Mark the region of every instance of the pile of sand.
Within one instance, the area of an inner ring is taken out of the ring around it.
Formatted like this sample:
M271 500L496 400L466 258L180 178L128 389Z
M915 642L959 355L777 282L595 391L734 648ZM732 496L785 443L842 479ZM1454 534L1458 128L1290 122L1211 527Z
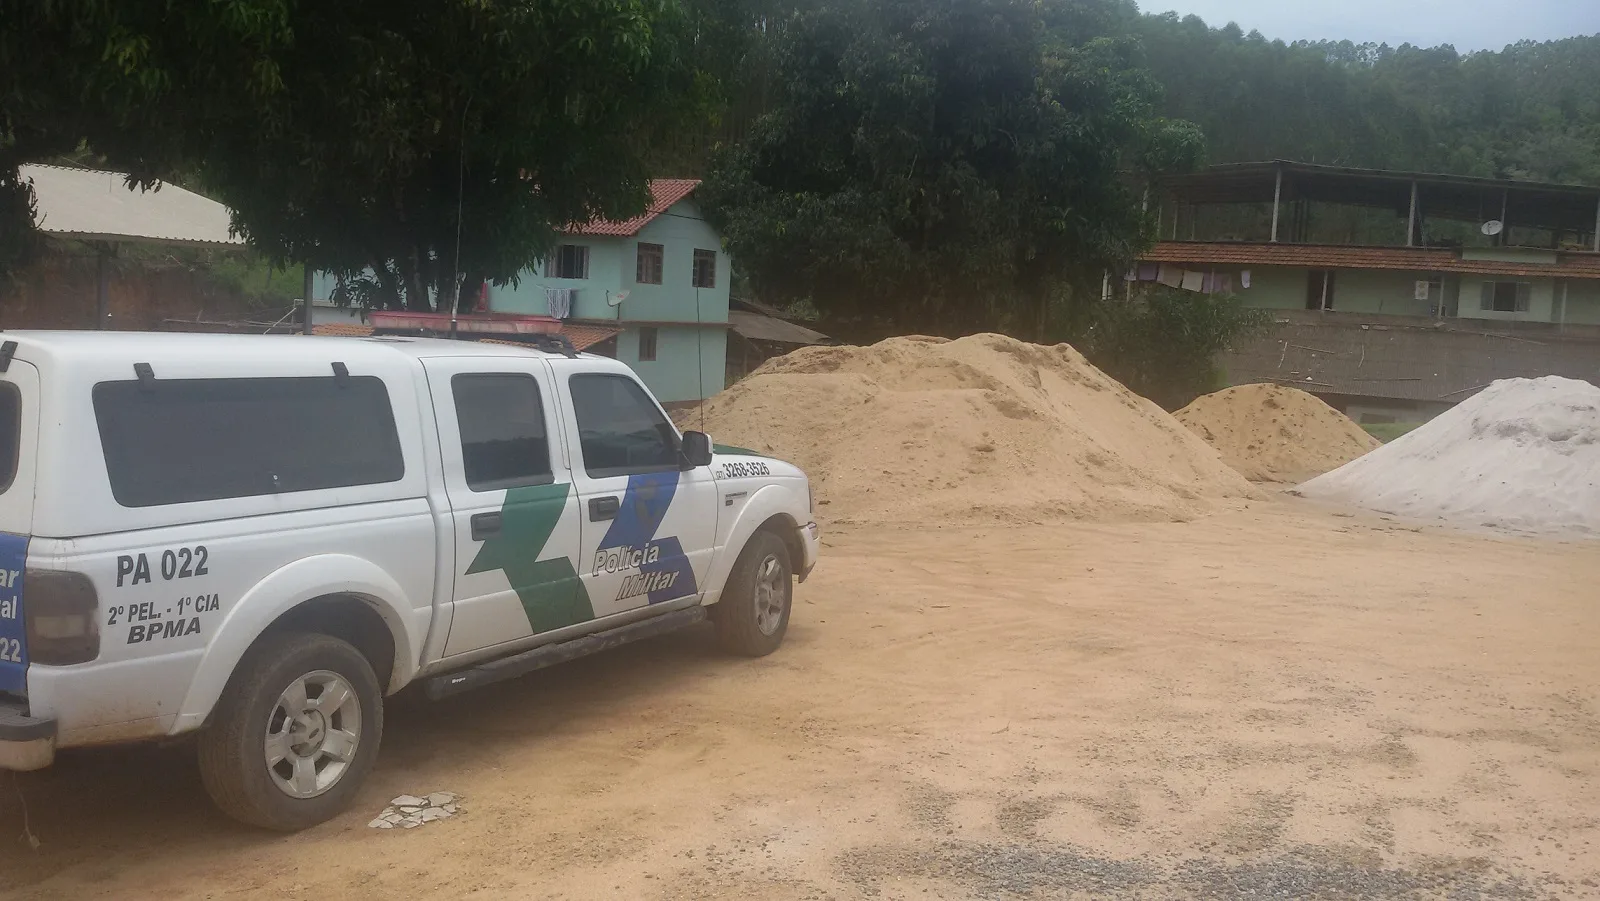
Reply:
M1069 345L1044 347L990 334L949 340L919 337L892 338L869 347L814 347L769 361L745 379L702 405L704 427L718 443L747 447L797 464L808 472L819 502L818 517L830 522L907 522L1042 521L1064 518L1185 519L1210 508L1213 499L1256 496L1255 490L1199 439L1161 410L1096 369ZM685 424L701 425L701 410L682 417Z
M1273 384L1250 384L1225 389L1196 399L1174 416L1216 449L1226 463L1250 480L1270 482L1298 482L1335 469L1382 445L1353 421L1314 396L1300 390Z
M1600 389L1587 382L1551 376L1537 379L1504 379L1417 429L1339 469L1307 482L1298 490L1306 496L1339 501L1399 515L1539 532L1600 533Z

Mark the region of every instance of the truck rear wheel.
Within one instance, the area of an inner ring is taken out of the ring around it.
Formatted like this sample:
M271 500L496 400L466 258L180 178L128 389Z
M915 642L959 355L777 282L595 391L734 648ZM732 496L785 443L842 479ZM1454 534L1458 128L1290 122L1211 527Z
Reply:
M371 665L351 644L322 634L284 633L265 636L247 653L218 703L213 723L199 737L199 767L207 791L224 813L249 825L285 832L303 829L333 818L347 806L374 765L383 727L382 693Z
M716 625L720 642L728 652L753 657L766 656L781 646L789 622L793 590L791 562L787 547L780 537L763 529L752 535L735 563L719 602L711 607L711 616Z

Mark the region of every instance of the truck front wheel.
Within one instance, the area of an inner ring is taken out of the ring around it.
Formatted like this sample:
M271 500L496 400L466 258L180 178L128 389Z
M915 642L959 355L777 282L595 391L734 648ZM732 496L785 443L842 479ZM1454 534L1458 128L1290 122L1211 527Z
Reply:
M212 724L199 735L199 759L202 778L210 796L227 815L247 824L288 833L332 819L346 807L374 765L383 727L382 693L371 665L351 644L322 634L282 633L265 635L244 657L219 702Z
M771 654L782 642L789 622L793 591L791 562L787 546L779 536L762 529L753 534L734 565L720 600L711 607L710 615L716 625L720 642L728 652L755 657Z

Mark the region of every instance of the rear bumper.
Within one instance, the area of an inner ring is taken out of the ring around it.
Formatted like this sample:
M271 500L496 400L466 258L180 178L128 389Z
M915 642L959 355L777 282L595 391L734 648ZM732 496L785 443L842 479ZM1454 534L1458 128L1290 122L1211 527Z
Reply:
M804 582L816 565L819 556L820 542L819 528L814 521L798 528L804 554L798 570L799 581Z
M26 771L44 768L53 763L58 725L54 719L29 717L14 706L0 704L0 769Z

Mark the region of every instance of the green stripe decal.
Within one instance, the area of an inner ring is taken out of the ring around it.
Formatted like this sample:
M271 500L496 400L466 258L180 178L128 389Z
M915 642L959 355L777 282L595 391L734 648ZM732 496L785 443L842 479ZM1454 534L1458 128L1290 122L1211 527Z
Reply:
M472 574L498 569L503 571L522 604L531 629L538 633L591 620L596 615L570 559L566 557L538 560L562 515L572 490L571 482L507 489L502 508L502 527L500 533L486 539L466 572Z

